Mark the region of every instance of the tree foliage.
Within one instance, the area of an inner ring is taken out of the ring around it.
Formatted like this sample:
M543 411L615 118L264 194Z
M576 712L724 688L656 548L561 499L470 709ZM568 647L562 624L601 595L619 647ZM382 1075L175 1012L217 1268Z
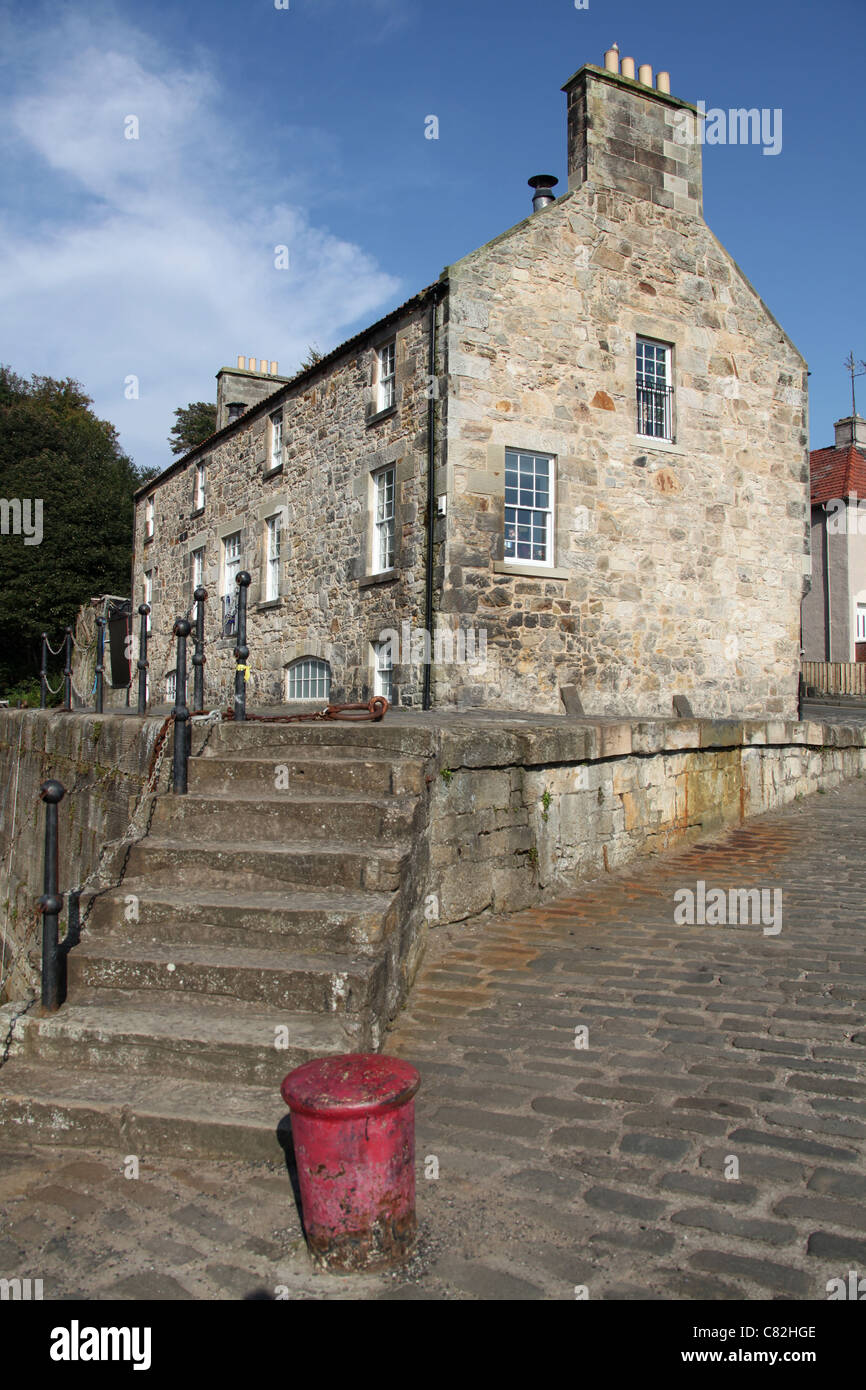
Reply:
M99 593L129 594L134 492L144 479L120 447L114 426L94 416L90 399L78 382L34 375L29 382L4 365L0 367L0 499L42 501L42 543L26 545L24 534L0 534L0 692L39 672L42 630L56 644L82 604Z
M175 422L171 429L168 440L173 455L183 455L201 443L216 431L217 408L215 403L195 402L175 410Z
M302 361L299 370L304 371L315 365L323 359L324 354L321 352L316 344L310 344L307 349L306 355Z

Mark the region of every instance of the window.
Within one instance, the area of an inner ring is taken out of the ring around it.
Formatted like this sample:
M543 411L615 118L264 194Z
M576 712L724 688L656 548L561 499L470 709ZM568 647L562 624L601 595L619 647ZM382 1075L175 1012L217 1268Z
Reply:
M268 470L273 471L283 467L282 439L283 419L281 410L269 416L269 432L270 440Z
M550 456L506 450L505 461L505 531L504 560L549 566L553 566L553 479L554 461Z
M374 510L373 573L380 573L393 567L395 562L395 468L385 468L373 476L374 496Z
M154 509L154 498L151 496L146 499L145 508L145 539L148 540L152 539L154 535L155 518Z
M265 602L278 600L280 589L281 515L277 514L266 520L266 549Z
M304 658L290 665L287 672L287 697L288 701L299 700L329 700L331 675L330 667L327 661L314 658Z
M199 548L191 551L191 575L193 594L196 588L203 585L204 548Z
M236 532L226 537L223 542L222 624L223 637L233 636L235 631L237 596L236 578L241 566L241 532Z
M166 701L173 704L176 702L177 686L176 670L167 673L165 685L165 695Z
M374 671L373 692L374 696L382 696L391 702L393 686L393 669L392 646L391 641L380 641L372 644L374 659Z
M144 603L148 605L151 611L147 614L147 620L146 631L149 636L152 630L153 590L153 571L145 571L143 576L144 580Z
M856 642L862 642L866 641L866 604L858 603L856 614Z
M395 375L396 345L394 340L378 350L377 389L376 411L384 411L395 404Z
M673 441L672 417L671 348L667 345L637 338L636 354L637 434Z
M205 506L206 474L206 464L202 462L195 465L194 482L194 489L193 510L198 511L203 510Z

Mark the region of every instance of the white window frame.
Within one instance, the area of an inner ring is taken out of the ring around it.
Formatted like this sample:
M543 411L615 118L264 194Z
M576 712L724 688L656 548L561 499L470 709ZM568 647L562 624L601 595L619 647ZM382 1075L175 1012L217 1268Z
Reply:
M396 398L396 338L377 349L377 384L376 405L377 413L387 410L395 404Z
M237 607L237 589L236 578L241 569L242 562L241 555L242 532L239 530L222 537L221 591L222 629L224 636L236 635L227 631L227 620ZM234 542L237 542L236 554ZM229 547L231 542L231 556Z
M276 601L280 596L280 575L282 524L282 513L278 512L265 519L264 567L265 571L264 602Z
M390 705L393 701L393 650L391 640L373 642L371 645L373 658L373 695L383 697L388 700Z
M855 606L855 629L856 635L855 640L857 643L866 641L866 604L857 602Z
M672 346L667 343L638 335L636 339L635 360L636 433L643 438L660 439L667 442L674 442L673 380L672 371ZM653 401L648 408L646 403L641 402L640 394L642 390L660 389L666 393L660 401ZM651 360L641 353L641 348L653 350ZM658 371L661 363L663 372Z
M396 559L396 465L390 465L372 474L373 504L372 573L383 573L395 567Z
M154 537L155 527L155 500L152 495L145 499L145 539L149 540Z
M191 576L192 588L193 594L197 587L203 586L205 547L199 547L191 551Z
M556 456L529 450L508 448L505 452L505 500L503 558L505 563L519 568L529 565L552 569L555 564L555 518ZM547 488L543 487L543 472L536 467L539 462L547 464ZM518 554L518 545L529 545L531 554L527 556ZM541 543L544 547L544 559L537 558L535 552ZM520 460L529 460L533 463L530 471ZM520 533L528 526L530 533L528 538ZM510 541L513 545L513 553L508 554ZM546 496L546 505L539 504ZM543 541L537 540L542 535Z
M144 590L144 603L148 605L151 611L147 614L146 626L146 631L149 636L152 630L153 612L153 570L146 570L143 572Z
M200 462L195 465L193 511L199 511L204 510L206 497L206 462Z
M330 664L323 658L308 656L292 662L286 670L286 696L287 702L329 701L332 675Z
M165 693L166 701L171 704L176 704L177 678L177 673L175 669L166 673L165 682Z
M268 471L276 471L283 467L283 444L282 440L283 428L283 412L281 410L270 414L269 423Z

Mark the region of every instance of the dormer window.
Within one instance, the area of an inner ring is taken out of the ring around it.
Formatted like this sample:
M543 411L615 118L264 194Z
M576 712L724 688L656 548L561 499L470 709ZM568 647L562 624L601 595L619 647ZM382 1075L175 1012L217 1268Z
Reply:
M395 402L395 385L396 343L393 339L391 342L378 349L377 360L377 380L376 409L378 413L393 406Z

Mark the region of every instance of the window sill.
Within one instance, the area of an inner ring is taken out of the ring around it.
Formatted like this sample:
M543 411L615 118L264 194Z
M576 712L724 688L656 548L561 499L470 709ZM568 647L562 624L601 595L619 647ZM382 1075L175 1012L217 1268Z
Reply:
M279 464L264 470L262 476L263 480L268 480L282 473L284 465L281 463Z
M367 417L366 424L369 427L374 425L392 416L396 415L397 411L396 403L388 407L372 414Z
M682 446L673 441L654 436L647 436L636 434L633 441L645 451L656 451L682 454L684 451Z
M255 605L255 611L265 611L280 608L283 601L282 597L277 597L276 599L266 600L260 602Z
M569 579L573 576L569 569L558 567L535 565L519 562L494 561L493 570L495 574L555 579Z
M374 574L365 575L358 580L359 587L366 587L384 584L392 582L400 577L401 571L397 566Z
M190 521L198 518L204 515L205 507L201 505L201 507L194 509L190 514Z
M155 538L153 534L144 537L143 544L146 546L152 544Z

